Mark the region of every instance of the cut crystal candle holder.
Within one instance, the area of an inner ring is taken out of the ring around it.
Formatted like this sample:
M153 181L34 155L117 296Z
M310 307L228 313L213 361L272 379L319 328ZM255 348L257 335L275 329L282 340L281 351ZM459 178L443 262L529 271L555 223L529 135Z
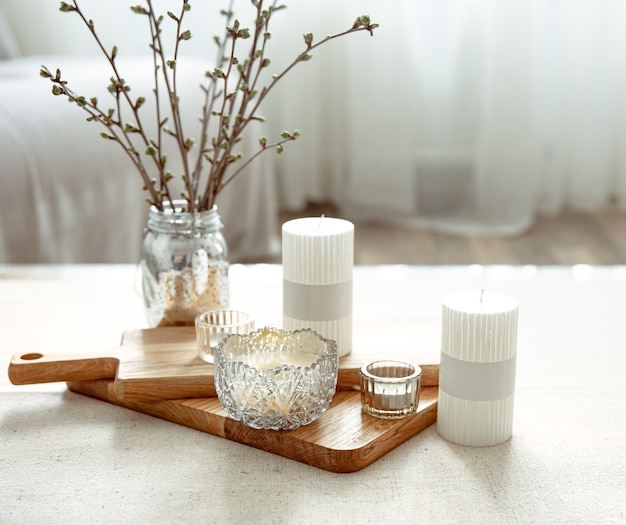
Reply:
M338 357L336 341L325 338L310 329L287 331L267 327L246 335L230 334L213 350L215 384L218 397L228 416L253 428L281 430L294 429L312 422L327 410L336 390L338 370Z
M415 413L418 406L422 372L419 366L400 361L382 360L364 364L360 371L361 403L363 411L373 416L384 419L399 419Z

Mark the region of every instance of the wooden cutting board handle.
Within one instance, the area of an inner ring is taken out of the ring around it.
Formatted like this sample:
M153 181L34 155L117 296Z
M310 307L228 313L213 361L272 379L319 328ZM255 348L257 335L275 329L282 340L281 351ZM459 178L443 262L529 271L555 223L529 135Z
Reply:
M102 379L110 379L115 377L120 360L114 356L117 349L97 354L65 355L56 353L50 358L45 353L37 352L14 354L8 369L8 375L11 382L16 385L44 383L63 381L84 381Z

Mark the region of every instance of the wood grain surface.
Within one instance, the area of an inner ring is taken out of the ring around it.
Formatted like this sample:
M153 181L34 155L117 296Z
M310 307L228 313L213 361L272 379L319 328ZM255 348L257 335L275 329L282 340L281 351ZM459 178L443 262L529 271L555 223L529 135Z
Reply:
M9 365L8 375L12 383L18 385L65 381L88 381L113 378L112 387L118 399L128 401L199 398L216 396L213 378L213 366L198 358L194 327L164 327L151 329L129 330L124 333L120 347L97 354L48 354L44 352L22 353L14 355ZM349 390L359 385L359 369L364 363L377 359L398 359L422 366L422 386L438 386L439 366L439 351L433 344L420 345L419 340L413 334L415 322L386 320L379 322L364 323L355 330L355 341L353 351L339 360L338 390Z
M610 203L596 210L578 210L564 209L557 213L536 213L532 228L519 235L509 236L452 235L425 228L398 225L365 219L351 218L355 225L354 259L356 265L376 265L395 264L428 266L433 265L507 264L518 265L557 265L572 266L576 264L607 265L622 265L626 263L626 211L618 203ZM325 215L331 217L342 216L341 211L331 204L311 204L305 210L282 211L280 215L278 233L283 222L297 217ZM250 262L282 263L280 255Z
M124 401L117 397L112 380L84 382L68 382L68 387L71 391L117 405L276 454L332 472L345 473L361 470L436 421L438 390L437 386L422 388L417 413L399 420L383 420L361 412L360 391L341 391L336 393L328 410L313 422L294 430L280 431L254 429L227 417L217 397L181 400Z

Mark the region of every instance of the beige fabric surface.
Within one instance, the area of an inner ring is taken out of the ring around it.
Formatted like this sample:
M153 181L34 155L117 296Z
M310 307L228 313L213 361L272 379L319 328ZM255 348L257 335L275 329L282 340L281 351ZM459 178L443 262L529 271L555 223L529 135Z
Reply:
M517 382L513 438L501 445L483 448L460 447L442 439L433 425L361 471L353 474L333 474L272 454L67 392L63 385L11 386L4 372L0 378L0 523L279 523L625 523L626 517L626 387L623 377L626 367L626 268L444 267L356 267L354 287L354 313L358 324L392 319L402 326L402 337L414 337L416 347L436 348L442 297L463 289L483 288L514 296L520 301ZM1 362L5 367L13 353L45 348L81 352L118 344L123 329L145 326L140 299L134 290L135 266L99 266L95 267L0 267ZM281 322L281 268L277 266L234 266L231 271L232 305L255 313L259 324ZM393 334L380 334L381 356L393 350ZM426 328L411 332L411 323Z

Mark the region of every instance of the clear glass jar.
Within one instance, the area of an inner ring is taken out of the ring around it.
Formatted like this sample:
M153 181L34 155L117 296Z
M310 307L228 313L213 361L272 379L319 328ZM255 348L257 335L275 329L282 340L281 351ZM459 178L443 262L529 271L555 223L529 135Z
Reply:
M200 212L185 212L186 201L173 200L173 206L167 205L163 211L151 206L144 238L141 266L143 295L145 312L150 327L163 326L192 325L197 314L209 310L229 307L229 288L228 273L229 265L227 244L221 232L223 226L216 205L211 210Z

